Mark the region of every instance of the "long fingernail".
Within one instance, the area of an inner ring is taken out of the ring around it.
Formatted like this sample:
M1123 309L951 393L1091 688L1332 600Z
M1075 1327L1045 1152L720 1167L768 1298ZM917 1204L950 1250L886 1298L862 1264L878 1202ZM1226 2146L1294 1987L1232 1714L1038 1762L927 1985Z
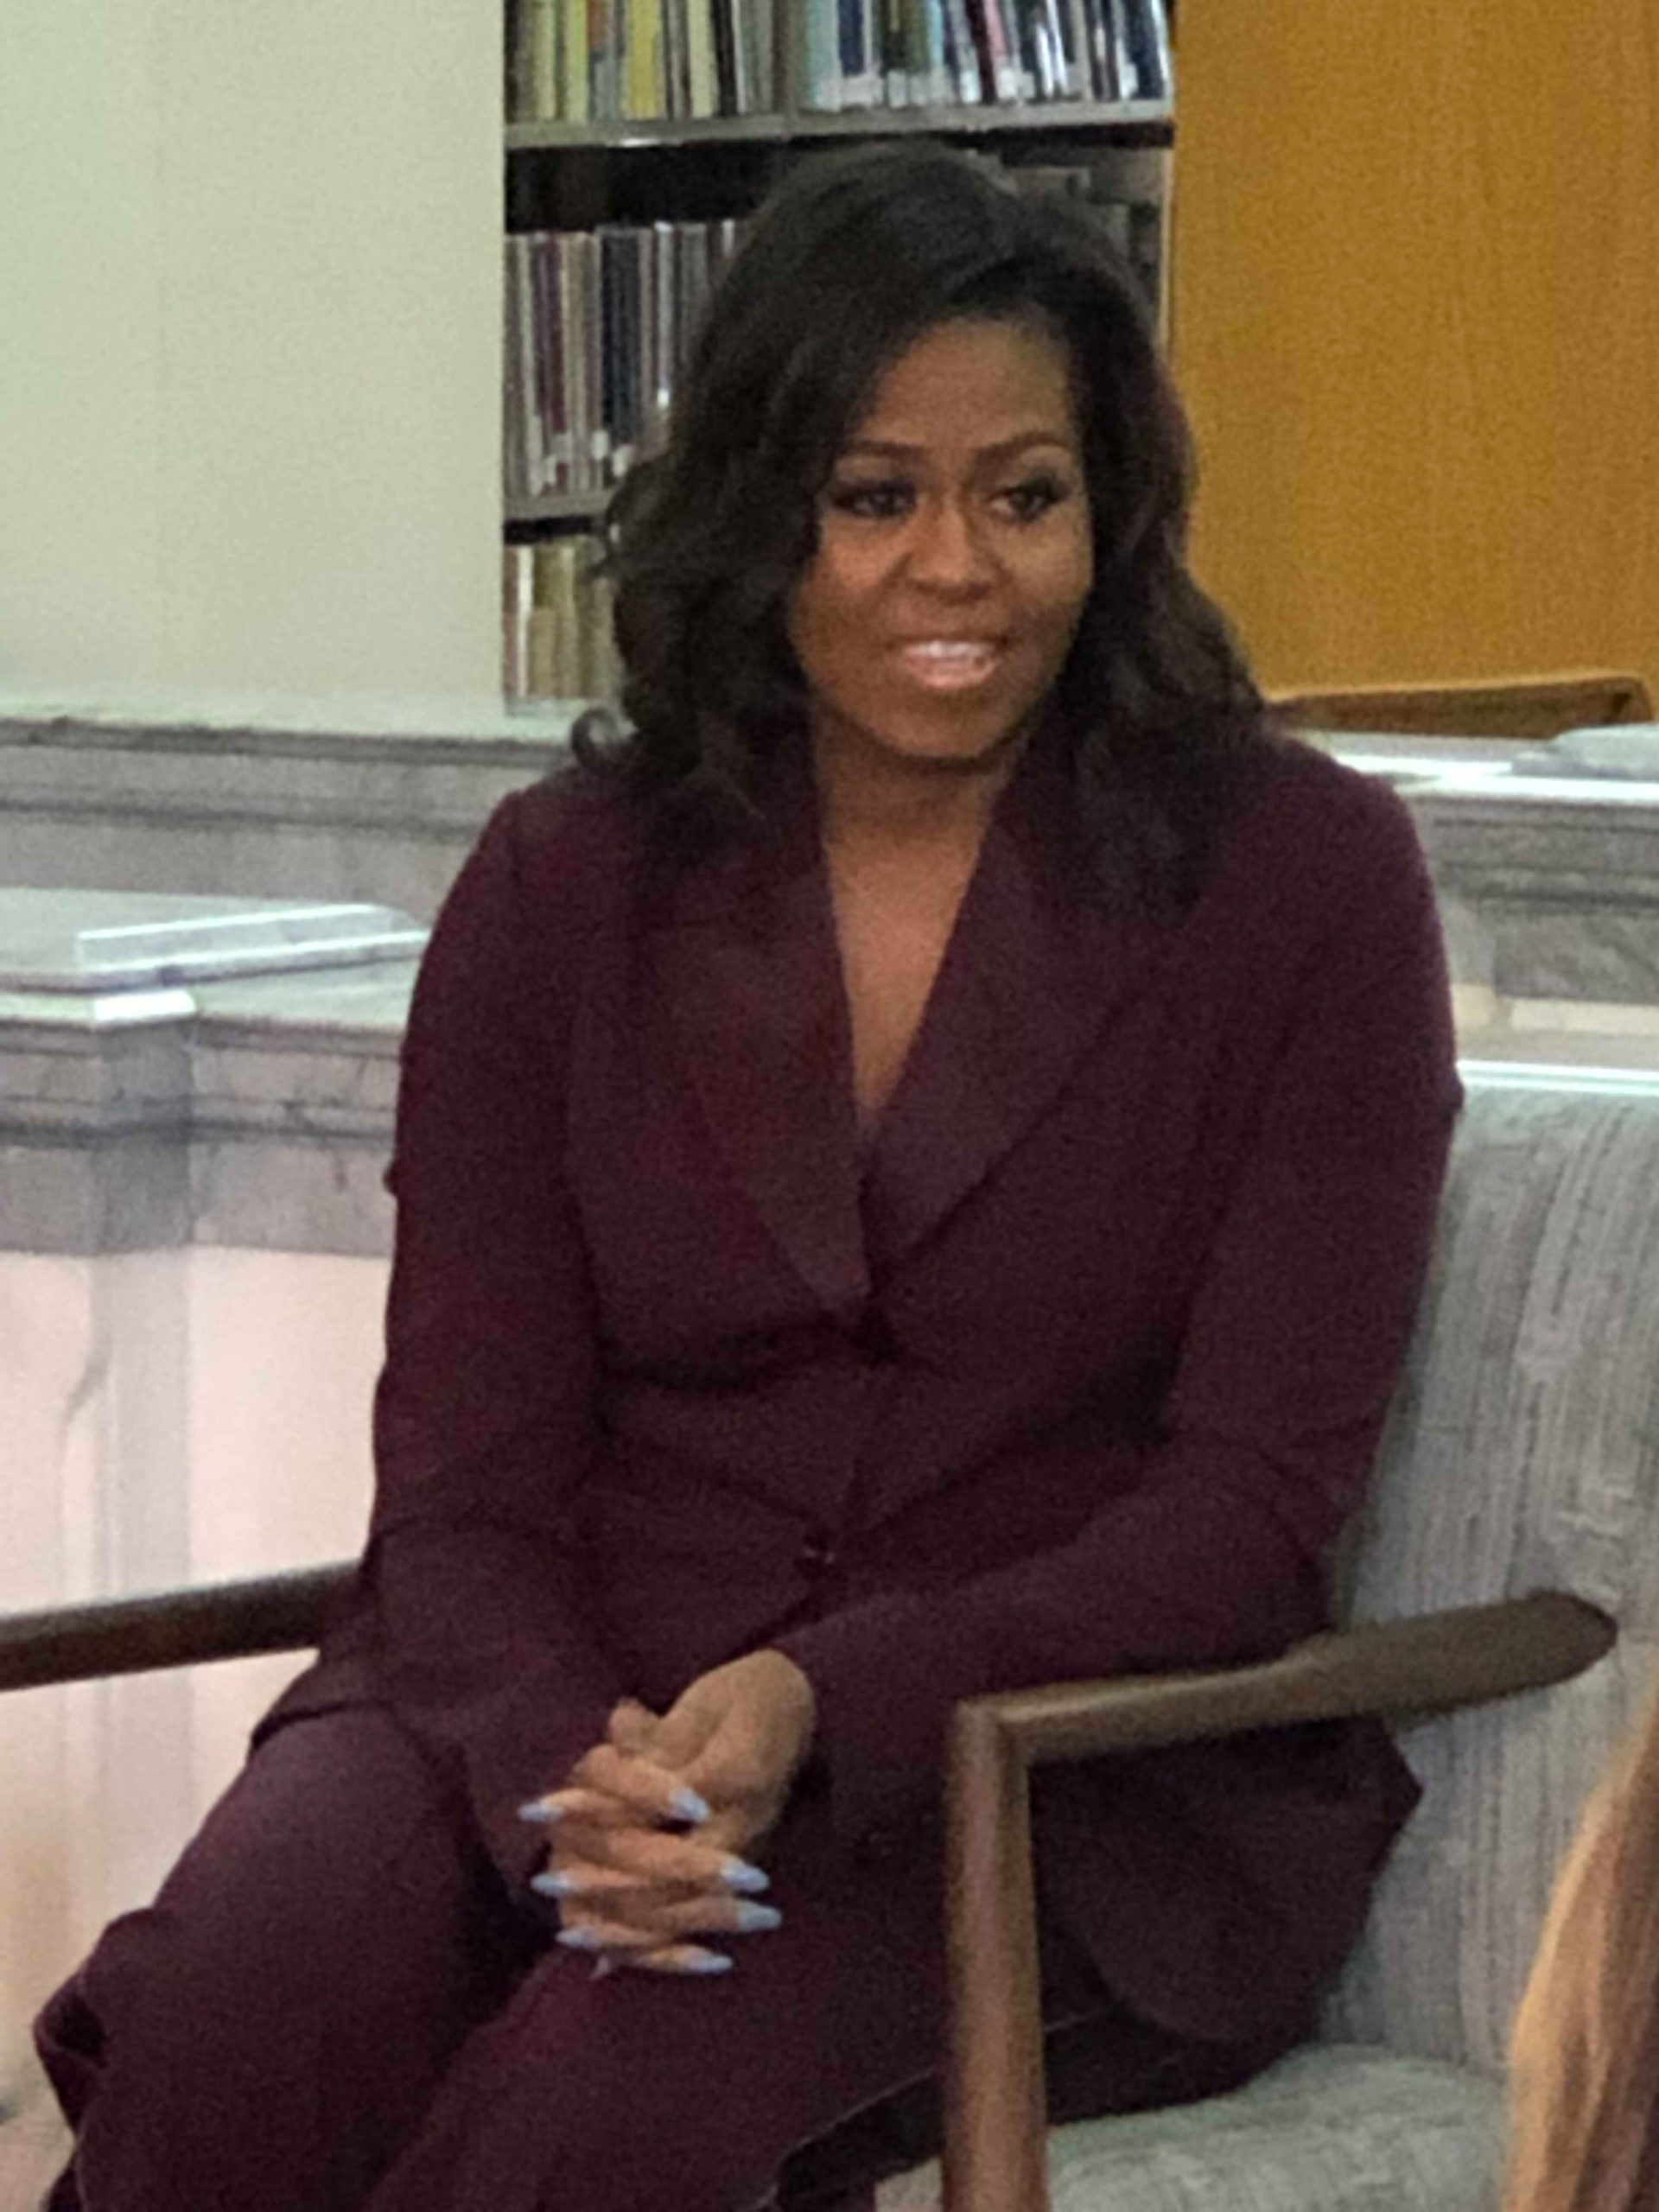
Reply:
M562 1929L554 1939L557 1944L574 1949L591 1953L602 1948L601 1941L593 1930L582 1927Z
M540 1824L554 1824L561 1816L560 1808L550 1803L547 1800L539 1798L529 1801L517 1808L517 1816L524 1821Z
M742 1892L765 1891L770 1885L769 1877L764 1870L734 1856L728 1861L720 1876L723 1885L730 1891Z
M694 1822L706 1822L711 1816L710 1808L702 1797L692 1789L683 1786L677 1788L671 1801L671 1808L675 1817Z
M561 1897L581 1894L585 1886L581 1878L566 1872L548 1871L538 1873L531 1878L530 1887L543 1895Z
M782 1914L776 1909L768 1905L753 1903L746 1899L736 1907L735 1925L741 1932L755 1932L773 1929L782 1925Z
M694 1974L722 1974L730 1971L733 1962L729 1956L705 1950L698 1950L684 1961L684 1971Z

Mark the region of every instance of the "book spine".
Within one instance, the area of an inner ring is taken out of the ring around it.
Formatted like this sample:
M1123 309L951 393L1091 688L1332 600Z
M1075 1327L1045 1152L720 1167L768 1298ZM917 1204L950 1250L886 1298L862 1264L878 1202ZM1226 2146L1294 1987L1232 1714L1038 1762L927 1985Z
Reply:
M502 548L502 683L504 694L508 700L520 700L527 696L527 654L529 620L533 606L533 562L531 547L509 543Z
M717 112L724 118L736 115L736 83L733 42L733 0L709 0L713 29L717 92Z
M718 88L714 52L712 12L715 0L685 0L686 9L688 68L691 99L690 113L694 118L709 118L718 113Z
M710 286L709 239L703 226L690 222L681 226L681 270L683 281L682 336L688 348L696 343Z
M657 264L658 234L656 226L635 232L639 324L636 366L639 425L639 458L645 458L659 451L662 442L662 418L658 398L658 354Z
M526 655L526 693L531 697L556 697L562 695L563 658L559 632L557 566L560 539L539 540L532 549L531 607L527 624Z
M529 238L527 266L536 330L535 383L531 397L541 455L537 491L559 491L569 487L570 450L564 385L563 315L558 278L558 240L554 234L541 232Z
M1086 96L1088 88L1087 48L1083 29L1081 0L1046 0L1052 43L1061 60L1060 98L1078 99Z
M843 109L861 107L868 104L865 94L863 29L866 0L836 0L836 14L839 82L838 106Z
M858 51L863 58L858 65L858 91L846 102L855 108L881 108L887 105L887 83L882 76L882 37L885 34L885 0L858 0Z
M912 107L925 107L931 101L932 91L928 47L929 35L929 0L902 0L903 12L906 104Z
M520 365L524 394L523 418L525 429L525 486L532 498L552 487L549 478L556 457L548 448L543 395L547 376L542 323L537 295L540 261L546 246L546 234L521 234L516 241L519 257L520 338Z
M919 0L923 56L922 92L918 104L937 108L952 104L955 97L954 72L950 65L948 26L944 0Z
M584 338L585 315L578 233L560 233L557 241L557 269L561 376L570 444L570 458L563 488L575 493L586 493L595 488L592 474L587 385L587 350Z
M1145 0L1149 29L1151 55L1156 79L1156 97L1168 100L1174 94L1174 67L1169 12L1166 0Z
M889 107L899 108L910 105L906 43L906 0L881 0L880 16L880 57L879 99Z
M1081 0L1085 31L1085 50L1088 55L1092 97L1102 103L1114 103L1117 96L1103 0Z
M988 77L998 104L1014 104L1020 98L1020 79L1010 48L1007 27L1000 0L969 0L969 8L975 9L983 24L985 45L988 58Z
M1114 68L1120 101L1130 101L1144 97L1129 35L1128 0L1106 0Z
M533 120L533 41L531 0L508 0L506 23L505 110L508 123Z
M967 0L946 0L956 99L963 105L981 105L984 97L979 53L969 21Z
M673 224L661 220L653 226L654 241L652 261L656 294L654 320L655 334L654 375L655 406L660 443L666 443L672 402L677 355L677 329L676 309L676 241Z
M757 53L754 49L754 0L732 0L732 78L736 85L736 114L755 115L761 96L761 88L757 73Z
M645 324L648 276L645 258L650 234L636 227L626 232L622 276L625 356L629 430L629 447L626 466L632 467L643 450L646 433L648 397L646 381Z
M605 321L600 243L594 232L576 233L582 284L582 317L580 335L584 341L585 389L588 404L587 429L590 462L589 489L599 490L607 483L611 437L605 410L606 401L604 347Z
M1148 99L1159 97L1155 54L1147 0L1125 0L1126 25L1139 86L1138 98Z
M559 117L560 88L557 78L558 47L557 0L531 0L531 79L532 118L540 122L556 119Z
M628 19L629 41L625 57L625 112L627 119L644 119L661 116L664 111L662 91L663 0L632 0Z
M1041 0L1005 0L1002 10L1011 61L1017 82L1016 99L1028 104L1039 97L1038 58L1035 36L1035 16Z
M841 99L838 0L799 0L785 20L791 24L796 47L795 81L801 106L808 111L836 112Z
M503 261L503 358L502 454L504 497L510 502L528 496L530 488L526 457L526 401L520 333L522 317L520 260L512 235L505 240Z
M743 23L743 52L747 60L747 78L750 81L750 115L770 115L777 102L772 91L772 11L769 0L742 0L738 10Z
M590 0L560 0L560 58L559 112L563 120L584 124L589 118L588 22Z
M596 418L607 434L601 481L613 480L618 454L626 448L627 433L621 363L623 311L620 296L620 279L617 232L603 225L594 233L598 260L600 303L598 343L599 369L599 402Z
M785 105L779 67L781 52L778 34L777 0L750 0L755 30L758 97L761 112L780 113Z

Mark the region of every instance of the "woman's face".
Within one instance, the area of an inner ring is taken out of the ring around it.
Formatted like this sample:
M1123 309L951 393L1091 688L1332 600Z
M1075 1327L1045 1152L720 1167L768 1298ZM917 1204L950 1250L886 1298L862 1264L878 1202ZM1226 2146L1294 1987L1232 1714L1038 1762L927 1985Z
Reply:
M918 340L882 377L868 415L853 427L819 501L817 548L789 599L787 632L811 692L814 745L875 767L988 765L1027 724L1062 668L1094 578L1090 511L1065 347L1039 325L977 319L943 325Z

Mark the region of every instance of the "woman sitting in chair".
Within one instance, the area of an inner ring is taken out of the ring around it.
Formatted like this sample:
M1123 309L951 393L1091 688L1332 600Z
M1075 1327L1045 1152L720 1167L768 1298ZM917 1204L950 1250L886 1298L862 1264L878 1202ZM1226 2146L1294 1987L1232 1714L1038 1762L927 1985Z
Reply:
M1633 1744L1592 1802L1560 1878L1512 2037L1514 2124L1506 2212L1649 2212L1659 2202L1659 1702L1656 1699Z
M435 925L411 1009L391 1172L398 1212L370 1541L348 1608L150 1909L118 1921L42 2017L41 2046L79 2140L54 2207L142 2212L721 2212L846 2201L931 2147L943 2003L939 1816L946 1722L957 1700L1002 1688L1265 1658L1326 1624L1326 1552L1359 1500L1418 1300L1459 1095L1435 907L1407 812L1393 792L1273 732L1228 628L1184 568L1189 441L1135 283L1084 208L1024 199L976 158L915 142L805 160L779 188L717 290L675 404L671 447L631 475L609 520L629 734L588 717L575 763L497 809ZM1305 2035L1416 1789L1379 1728L1344 1723L1046 1772L1035 1790L1045 2002L1054 2110L1077 2115L1179 2101L1232 2087Z

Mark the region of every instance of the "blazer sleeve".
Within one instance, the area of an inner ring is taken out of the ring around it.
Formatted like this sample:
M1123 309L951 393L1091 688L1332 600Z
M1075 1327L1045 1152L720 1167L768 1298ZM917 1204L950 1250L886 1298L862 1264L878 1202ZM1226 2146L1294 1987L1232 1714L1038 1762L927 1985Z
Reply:
M546 1835L516 1818L518 1803L560 1782L573 1760L600 1737L621 1685L588 1622L566 1516L596 1450L594 1321L584 1244L562 1173L564 1074L576 971L575 931L524 899L518 861L522 794L499 807L444 903L420 969L406 1033L390 1185L398 1204L383 1368L375 1400L376 1494L363 1575L378 1667L395 1710L441 1757L458 1763L490 1854L511 1883L524 1880L543 1856Z
M836 1830L848 1842L919 1812L938 1797L950 1710L960 1698L1005 1688L1267 1658L1319 1624L1329 1547L1361 1498L1421 1293L1452 1127L1460 1102L1442 947L1433 894L1408 812L1391 791L1370 787L1364 855L1308 944L1293 1017L1199 1282L1156 1442L1143 1452L1137 1479L1065 1546L968 1581L950 1592L880 1594L778 1639L812 1681L820 1715L815 1762L828 1777ZM1058 1437L1008 1459L1009 1483L1041 1484L1048 1450L1076 1452Z

